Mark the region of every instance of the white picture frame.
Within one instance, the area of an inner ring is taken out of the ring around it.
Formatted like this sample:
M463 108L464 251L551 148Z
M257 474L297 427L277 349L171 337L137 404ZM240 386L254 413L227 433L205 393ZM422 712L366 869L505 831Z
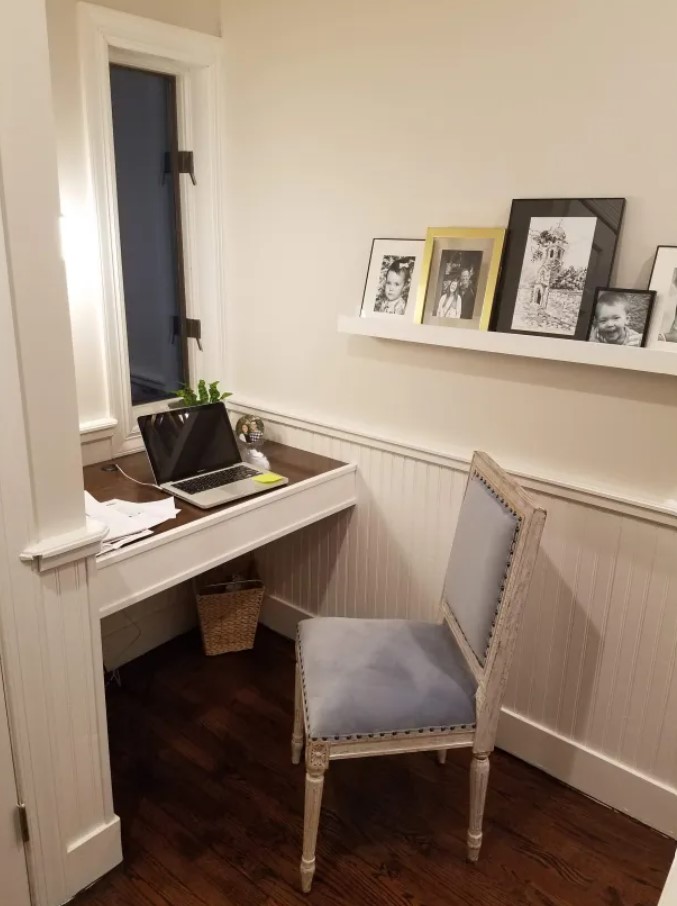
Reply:
M424 253L425 241L421 239L397 239L377 238L372 241L368 270L360 311L360 317L397 319L407 323L414 323L418 288L420 282Z
M656 298L652 320L650 325L648 345L663 350L677 353L677 246L660 245L657 248L648 288L656 293Z

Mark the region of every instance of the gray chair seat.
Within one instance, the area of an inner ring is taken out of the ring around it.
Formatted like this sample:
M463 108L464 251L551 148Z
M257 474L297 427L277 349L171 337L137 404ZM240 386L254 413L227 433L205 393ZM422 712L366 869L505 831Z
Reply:
M475 694L477 685L446 625L394 619L315 618L299 624L298 646L308 724L307 731L311 739L336 738L418 732L472 726L475 722Z

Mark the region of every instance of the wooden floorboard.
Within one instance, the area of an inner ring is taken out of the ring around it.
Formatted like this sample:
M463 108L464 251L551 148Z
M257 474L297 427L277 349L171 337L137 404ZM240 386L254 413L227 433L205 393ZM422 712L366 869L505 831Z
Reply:
M451 752L443 768L430 753L332 763L327 777L318 845L318 865L311 897L300 894L298 879L303 811L303 769L290 764L294 658L292 643L260 628L254 651L211 658L203 657L197 633L181 637L124 667L121 687L109 687L108 708L115 806L122 820L125 863L76 899L77 906L347 906L513 906L656 906L676 846L673 841L590 800L503 752L494 753L485 821L485 840L479 864L465 863L468 751Z

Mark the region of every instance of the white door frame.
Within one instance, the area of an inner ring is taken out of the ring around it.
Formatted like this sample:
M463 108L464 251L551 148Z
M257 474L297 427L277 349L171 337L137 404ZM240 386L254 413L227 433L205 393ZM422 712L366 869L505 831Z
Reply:
M19 797L17 790L5 697L1 665L0 661L0 876L2 880L2 896L13 906L30 906L31 902L28 875L23 843L19 830L16 808Z
M109 761L99 617L90 604L87 566L102 534L85 520L74 360L64 267L59 240L60 205L45 6L45 0L23 0L4 5L0 42L0 382L3 388L3 426L0 432L0 650L10 719L17 784L26 804L30 842L25 845L33 906L59 906L122 860L119 823L113 809Z
M658 906L677 906L677 855L674 860L665 885Z

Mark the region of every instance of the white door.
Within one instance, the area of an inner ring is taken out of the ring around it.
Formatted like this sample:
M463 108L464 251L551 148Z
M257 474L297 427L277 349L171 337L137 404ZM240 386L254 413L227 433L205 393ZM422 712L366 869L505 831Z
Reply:
M1 666L0 662L0 876L2 889L0 895L1 902L18 906L30 906L30 900L27 871L24 851L17 814L17 792L12 755Z
M671 869L669 873L667 881L658 906L677 906L677 856L676 856Z

